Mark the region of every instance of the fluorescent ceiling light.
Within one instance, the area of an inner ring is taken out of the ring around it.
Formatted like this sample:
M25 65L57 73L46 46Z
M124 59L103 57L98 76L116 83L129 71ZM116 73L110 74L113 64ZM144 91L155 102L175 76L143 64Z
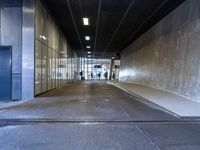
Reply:
M88 40L86 41L90 40L90 36L85 36L85 40Z
M91 55L88 55L88 57L91 57Z
M92 47L90 46L86 46L86 48L90 49Z
M87 18L83 18L83 24L85 25L89 25L89 19Z
M43 35L44 36L40 35L40 38L46 40L46 37Z
M91 52L89 51L86 53L91 54Z
M46 38L47 37L43 36L43 39L46 40Z

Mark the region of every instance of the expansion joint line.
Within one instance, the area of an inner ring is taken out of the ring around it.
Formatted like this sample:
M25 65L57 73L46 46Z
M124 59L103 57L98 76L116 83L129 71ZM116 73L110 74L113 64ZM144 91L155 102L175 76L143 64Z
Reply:
M93 58L95 56L96 46L97 39L98 35L99 21L100 16L101 6L102 0L99 0L98 9L97 16L96 29L95 34L94 45L93 54Z
M143 23L135 30L131 33L131 35L124 41L126 42L130 40L134 34L138 32L138 30L139 30L143 27L145 23L151 19L154 15L156 13L168 2L168 0L164 0L166 1L162 2L160 6L154 11L153 12L148 18L147 16L147 20L146 18Z
M140 129L137 125L136 128L145 138L146 139L148 140L155 150L162 150L154 143L153 142L141 129Z
M85 50L82 43L78 29L74 16L71 6L70 2L68 1L70 0L65 0L65 2L66 2L70 12L70 14L72 18L73 24L77 34L79 41L84 52L85 52Z
M128 13L135 1L136 0L132 0L129 5L125 12L118 25L115 30L108 43L102 55L102 57L104 57L106 52L110 45L112 41L119 29L121 25L124 21Z

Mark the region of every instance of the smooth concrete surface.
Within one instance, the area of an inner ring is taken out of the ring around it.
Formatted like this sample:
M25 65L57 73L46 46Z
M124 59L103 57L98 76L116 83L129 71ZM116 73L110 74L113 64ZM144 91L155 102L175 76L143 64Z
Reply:
M49 124L44 123L40 124L18 125L4 126L0 127L0 150L200 150L200 142L199 138L200 130L200 124L198 123L193 124L193 123L153 123L147 124L143 123L135 124L115 124L111 123L97 124L59 124Z
M138 101L133 99L125 94L119 89L105 83L105 81L86 81L84 82L80 82L69 84L65 87L54 90L44 94L34 99L12 107L8 107L4 109L0 109L0 119L40 119L74 121L138 121L156 121L180 120L176 117L161 111L159 109L149 106Z
M70 84L60 89L53 90L38 97L33 100L28 101L22 104L5 108L0 110L0 150L74 150L189 150L200 150L200 142L199 138L200 132L200 123L196 120L187 121L169 114L161 111L151 106L142 103L127 95L119 89L108 84L104 81L87 81Z
M174 10L140 37L126 48L122 53L121 58L120 75L119 79L123 82L127 82L132 83L143 85L167 91L190 98L196 101L200 102L200 60L199 62L200 54L200 49L199 51L200 43L199 41L200 37L200 0L185 0L179 7Z
M35 31L34 27L35 25L35 0L23 0L22 15L23 20L22 27L22 36L23 34L22 41L22 74L21 93L21 97L23 100L32 99L34 96L34 84L33 84L35 81L34 75L35 65L34 54L35 56L35 49L34 51L35 45L34 37Z
M35 125L9 126L0 128L0 133L1 141L0 139L1 150L17 150L15 149L24 150L84 150L119 150L123 149L130 150L135 150L139 149L144 150L154 150L154 146L141 134L135 126L130 125L122 125L118 126L112 125L102 125L104 124L96 125L70 124L65 125L61 124L54 125L42 124ZM131 135L135 135L133 139Z
M176 95L172 93L149 87L137 84L124 83L115 81L109 81L108 83L113 85L135 96L140 96L144 98L149 101L154 103L165 109L166 109L175 114L182 117L200 117L200 103L198 102L192 101L189 99L185 98L181 96Z
M22 76L21 70L22 70L21 66L22 66L21 60L22 56L22 50L21 52L22 46L22 41L21 43L22 35L22 11L20 5L21 7L21 1L16 1L7 1L7 6L5 7L0 5L0 45L5 46L12 46L12 99L16 100L21 98L21 80Z

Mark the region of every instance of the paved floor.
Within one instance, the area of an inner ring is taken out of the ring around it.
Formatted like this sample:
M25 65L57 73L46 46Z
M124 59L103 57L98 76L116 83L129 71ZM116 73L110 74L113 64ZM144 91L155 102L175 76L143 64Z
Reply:
M4 109L0 109L0 150L25 150L29 149L46 150L104 150L149 150L153 149L160 150L200 150L200 122L197 120L184 120L160 110L156 107L147 105L140 102L135 98L130 97L118 89L104 82L90 81L83 82L70 84L62 88L48 92L40 96L35 99L22 104Z

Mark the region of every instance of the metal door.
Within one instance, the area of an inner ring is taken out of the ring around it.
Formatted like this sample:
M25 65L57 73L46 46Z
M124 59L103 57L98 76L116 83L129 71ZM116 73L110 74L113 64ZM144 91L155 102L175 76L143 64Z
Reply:
M11 47L9 46L0 46L0 100L10 100L11 98L11 71L12 65L11 58L12 54L11 51Z

